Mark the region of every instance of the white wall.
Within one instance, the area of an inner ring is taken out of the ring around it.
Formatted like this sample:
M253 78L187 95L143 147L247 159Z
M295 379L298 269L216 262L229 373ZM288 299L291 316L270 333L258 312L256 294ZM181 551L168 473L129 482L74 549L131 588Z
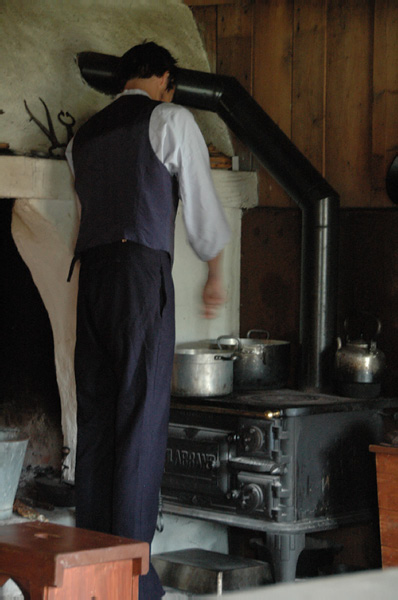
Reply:
M224 283L227 294L227 302L220 310L216 319L210 320L201 318L201 294L203 285L206 279L207 267L197 259L187 242L180 209L177 217L176 228L175 262L173 271L176 293L176 342L185 342L203 339L216 338L220 335L227 334L239 335L240 283L240 256L241 224L242 208L257 205L257 176L253 173L243 173L220 170L213 170L213 177L218 194L221 199L232 233L230 242L223 252L223 265Z
M134 45L146 40L153 41L166 47L177 58L179 67L204 71L209 71L209 63L197 28L190 9L180 0L0 0L1 35L0 40L0 73L1 77L0 98L0 142L8 142L13 150L20 152L47 151L50 144L45 135L29 117L24 106L25 99L33 114L47 126L44 108L39 98L45 101L52 117L55 131L61 143L66 140L66 130L57 120L58 111L68 111L76 118L76 128L91 115L101 109L109 102L109 98L91 88L83 81L75 61L76 54L83 51L92 51L120 56ZM197 110L195 114L207 142L211 142L220 150L228 154L233 152L227 129L223 123L215 114Z

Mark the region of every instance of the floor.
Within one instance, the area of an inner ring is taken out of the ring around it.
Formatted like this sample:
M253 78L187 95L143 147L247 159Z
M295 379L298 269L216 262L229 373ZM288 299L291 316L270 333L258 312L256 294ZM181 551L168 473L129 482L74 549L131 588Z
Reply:
M51 522L68 526L74 526L75 522L74 515L74 509L70 508L55 508L52 511L40 510L41 516ZM201 595L186 593L172 589L167 589L163 600L209 600L215 596L210 595ZM0 587L0 600L24 600L21 592L14 582L10 580L2 587ZM13 514L12 517L6 520L0 520L0 526L7 524L22 522L26 522L26 519ZM225 553L222 543L220 548L206 548ZM160 553L167 550L157 546L155 553ZM249 594L250 595L261 588L252 588ZM193 531L192 536L197 540L197 532ZM265 589L271 587L265 585ZM186 527L189 528L189 522ZM174 527L171 523L171 529ZM215 534L219 533L215 530Z
M383 571L368 571L351 575L332 576L334 579L321 577L293 584L287 584L271 585L260 588L253 588L249 591L234 593L226 593L223 597L235 600L289 600L293 597L297 600L317 600L321 597L325 600L333 600L337 598L344 600L389 600L396 600L398 584L398 569L388 569ZM73 509L55 509L51 511L40 511L50 521L58 524L72 526L74 525L74 518ZM163 600L216 600L220 596L208 595L193 595L167 589ZM21 592L13 582L9 580L0 590L0 600L24 600ZM0 525L22 522L27 522L24 518L14 515L9 519L0 521Z

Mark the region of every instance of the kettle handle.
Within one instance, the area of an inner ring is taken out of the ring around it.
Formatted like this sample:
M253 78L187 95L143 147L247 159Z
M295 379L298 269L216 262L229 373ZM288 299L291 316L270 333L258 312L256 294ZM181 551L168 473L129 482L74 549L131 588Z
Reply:
M362 312L363 315L368 316L374 319L377 325L377 326L376 330L374 334L374 338L375 338L380 334L381 328L381 322L379 318L374 315L370 313L364 312ZM348 326L350 321L350 317L346 317L344 321L344 329L346 334L346 338L348 342L349 341L348 330Z

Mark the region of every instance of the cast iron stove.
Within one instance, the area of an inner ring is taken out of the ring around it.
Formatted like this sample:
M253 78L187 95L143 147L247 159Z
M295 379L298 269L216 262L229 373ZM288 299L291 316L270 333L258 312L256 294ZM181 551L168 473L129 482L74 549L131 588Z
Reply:
M304 547L306 533L336 528L340 525L377 520L377 494L374 458L369 452L369 444L379 442L383 436L383 417L398 408L398 399L363 400L285 390L240 393L218 398L172 398L166 465L162 486L163 508L165 512L208 520L265 533L267 550L271 553L276 581L294 581L298 556Z

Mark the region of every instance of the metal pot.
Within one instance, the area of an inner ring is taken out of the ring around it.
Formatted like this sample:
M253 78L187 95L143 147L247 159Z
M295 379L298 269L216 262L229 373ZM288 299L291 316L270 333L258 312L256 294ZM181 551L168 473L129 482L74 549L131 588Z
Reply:
M216 340L220 349L230 349L238 359L234 362L234 389L239 391L262 389L276 389L285 387L288 381L290 360L290 342L286 341L268 339L270 334L264 330L249 330L246 338L238 338L227 336L221 336ZM250 337L254 333L267 334L267 339L254 339Z
M203 397L222 396L230 394L233 390L233 362L235 358L232 353L218 349L196 348L177 348L174 356L171 393L175 396L190 397Z

